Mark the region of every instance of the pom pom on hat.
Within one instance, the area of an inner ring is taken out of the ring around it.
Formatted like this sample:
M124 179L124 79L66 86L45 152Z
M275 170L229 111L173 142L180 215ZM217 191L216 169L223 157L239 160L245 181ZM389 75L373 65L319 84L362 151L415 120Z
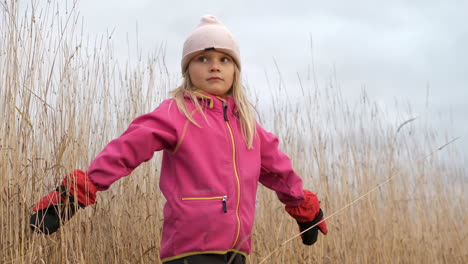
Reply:
M192 32L184 42L181 66L182 72L185 72L191 59L201 51L214 48L216 50L227 54L232 57L239 68L241 68L240 57L240 52L238 44L231 32L214 16L210 15L207 15L202 17L199 24Z

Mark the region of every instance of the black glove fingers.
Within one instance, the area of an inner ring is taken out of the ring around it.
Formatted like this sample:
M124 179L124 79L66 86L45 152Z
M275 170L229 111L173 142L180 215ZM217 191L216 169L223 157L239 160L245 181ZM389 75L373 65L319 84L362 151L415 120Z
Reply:
M32 230L38 232L49 235L55 233L60 227L62 225L72 217L73 217L79 207L76 204L65 201L65 203L55 204L57 205L52 205L42 210L39 210L31 216L30 221L30 226Z
M314 226L319 222L320 222L323 217L323 213L321 209L320 209L319 213L316 218L311 221L302 223L298 222L299 228L300 226L300 231L302 232L313 226L315 227L312 228L309 230L302 234L302 238L303 244L308 245L312 245L317 242L319 228L318 226Z
M303 233L302 236L302 242L306 245L312 245L317 241L318 235L318 227L316 226ZM300 232L302 232L307 229L314 225L313 224L312 222L308 222L304 223L298 223L298 224L300 228Z
M48 235L56 232L60 226L60 219L57 213L57 209L56 205L52 205L42 210L40 210L33 214L30 219L30 226L32 230L38 232L43 233Z

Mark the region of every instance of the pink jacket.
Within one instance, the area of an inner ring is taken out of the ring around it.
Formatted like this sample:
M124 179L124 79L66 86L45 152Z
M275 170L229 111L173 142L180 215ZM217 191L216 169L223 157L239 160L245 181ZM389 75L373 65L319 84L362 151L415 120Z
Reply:
M301 178L293 171L289 158L278 149L278 140L273 134L266 132L258 123L252 149L247 149L236 114L235 101L230 97L217 97L204 93L199 93L200 101L204 107L205 119L199 111L194 111L194 105L188 98L186 102L194 118L201 128L190 122L178 109L174 99L165 100L153 112L137 117L120 137L110 142L94 160L87 171L90 179L101 190L105 190L115 181L130 174L138 165L152 158L154 151L164 150L160 179L160 188L167 201L164 207L164 219L160 255L163 262L195 254L214 253L224 254L232 250L247 256L251 249L251 239L247 238L251 232L254 220L257 188L258 182L276 191L278 197L285 205L296 206L304 200Z

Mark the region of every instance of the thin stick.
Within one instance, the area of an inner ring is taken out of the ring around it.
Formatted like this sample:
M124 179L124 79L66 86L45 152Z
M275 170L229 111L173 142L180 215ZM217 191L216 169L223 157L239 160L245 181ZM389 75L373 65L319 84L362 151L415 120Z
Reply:
M313 228L319 224L331 218L359 201L384 185L390 181L396 176L400 174L399 172L392 175L387 179L369 191L362 195L357 198L340 209L334 212L320 221L314 225L306 229L300 233L295 235L287 240L283 242L267 255L259 264L263 263L283 246L299 236ZM446 143L440 147L434 150L430 153L417 161L418 162L422 161L426 159L444 148L457 140L462 137L458 137Z

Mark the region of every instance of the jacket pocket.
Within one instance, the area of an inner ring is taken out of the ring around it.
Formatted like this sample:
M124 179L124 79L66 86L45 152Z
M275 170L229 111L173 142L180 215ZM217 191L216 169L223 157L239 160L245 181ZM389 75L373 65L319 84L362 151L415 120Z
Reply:
M205 197L185 197L180 199L183 201L196 201L213 200L218 200L221 202L221 206L224 213L227 213L227 195L223 196Z

